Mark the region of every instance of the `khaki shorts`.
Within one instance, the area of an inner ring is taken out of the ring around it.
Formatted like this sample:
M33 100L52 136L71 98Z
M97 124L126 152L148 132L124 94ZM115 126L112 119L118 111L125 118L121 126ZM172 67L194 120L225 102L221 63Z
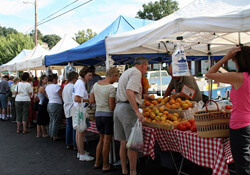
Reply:
M120 140L118 141L125 140L127 141L131 133L132 128L135 124L137 120L138 117L136 115L132 107L129 103L117 103L114 112L114 136L115 140Z

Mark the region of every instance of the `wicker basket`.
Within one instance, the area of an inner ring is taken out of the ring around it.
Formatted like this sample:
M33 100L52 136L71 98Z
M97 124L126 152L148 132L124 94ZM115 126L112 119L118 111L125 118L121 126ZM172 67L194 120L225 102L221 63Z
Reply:
M197 126L197 130L198 136L203 137L209 138L220 137L229 137L229 128L230 112L228 111L225 112L221 110L219 110L219 106L218 105L215 101L211 100L208 100L206 104L206 110L202 111L199 111L194 114L194 118ZM209 101L213 102L216 104L217 108L217 110L209 110L207 109L207 105Z

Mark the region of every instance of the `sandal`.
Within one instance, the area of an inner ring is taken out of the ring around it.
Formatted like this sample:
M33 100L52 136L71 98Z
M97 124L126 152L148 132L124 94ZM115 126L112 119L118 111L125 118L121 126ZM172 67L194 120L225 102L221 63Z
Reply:
M95 166L94 164L93 170L94 169L101 169L102 167L102 165Z
M108 173L112 171L114 171L115 168L111 165L110 164L110 168L105 170L102 169L103 174Z
M22 132L19 130L15 132L18 134Z
M29 130L25 130L24 129L23 134L26 134L30 132Z

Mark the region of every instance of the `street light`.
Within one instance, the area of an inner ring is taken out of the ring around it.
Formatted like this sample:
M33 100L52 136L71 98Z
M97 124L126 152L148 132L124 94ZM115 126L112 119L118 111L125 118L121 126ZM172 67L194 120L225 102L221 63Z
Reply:
M23 1L23 3L28 4L29 3L34 5L35 9L35 46L37 46L37 0L34 0L34 4L33 2L26 1Z

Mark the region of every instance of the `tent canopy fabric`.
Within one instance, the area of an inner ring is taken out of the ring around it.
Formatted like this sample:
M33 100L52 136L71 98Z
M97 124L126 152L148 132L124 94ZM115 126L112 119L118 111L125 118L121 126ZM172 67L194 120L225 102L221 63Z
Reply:
M65 51L57 54L45 56L45 64L46 66L53 65L66 65L68 61L69 62L74 62L74 65L95 65L102 64L106 59L105 41L105 37L112 35L121 33L135 29L148 24L152 23L152 21L148 20L141 19L121 16L119 16L114 22L100 33L91 39L77 47Z
M250 0L197 0L172 14L153 23L135 30L107 37L105 40L107 55L112 56L115 60L115 55L128 54L139 54L166 53L170 53L174 50L176 43L181 42L187 56L192 59L204 59L207 55L218 56L225 55L229 49L239 44L248 45L250 44Z
M16 62L16 70L22 70L33 69L39 67L41 67L43 64L43 56L49 52L46 49L42 48L43 47L39 44L33 48L31 52L31 53L28 54L22 61L18 62Z
M15 70L15 63L18 62L22 61L22 59L23 59L33 50L23 49L19 54L7 63L2 65L0 68L0 71L11 71Z
M48 55L52 55L66 50L79 46L79 44L73 39L68 35L66 33L63 38L48 52Z
M16 69L18 70L37 69L42 69L42 67L44 64L44 56L47 54L53 54L57 53L70 49L79 45L79 44L70 37L68 35L64 35L64 36L50 51L46 51L48 50L42 48L39 44L35 47L29 55L25 57L22 61L17 63L16 65Z

